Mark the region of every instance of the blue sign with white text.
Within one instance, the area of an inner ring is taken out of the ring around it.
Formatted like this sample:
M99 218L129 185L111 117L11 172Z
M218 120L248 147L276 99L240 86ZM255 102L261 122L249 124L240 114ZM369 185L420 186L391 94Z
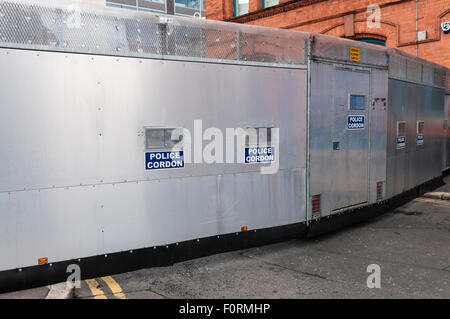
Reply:
M146 153L146 170L172 169L179 168L184 168L184 151L164 151L162 152L150 152Z
M400 136L398 137L397 138L397 149L401 149L406 147L406 137L404 136Z
M348 118L347 130L361 130L365 128L365 116L363 115L349 115Z
M250 163L266 163L275 161L275 148L271 146L267 146L263 147L251 147L245 148L245 163L249 164Z
M417 145L423 145L424 143L424 135L417 135Z

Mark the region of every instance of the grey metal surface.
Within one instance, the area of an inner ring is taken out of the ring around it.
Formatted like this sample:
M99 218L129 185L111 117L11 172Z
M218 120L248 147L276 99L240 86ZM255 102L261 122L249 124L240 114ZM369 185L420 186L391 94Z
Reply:
M306 167L306 70L268 68L174 61L165 61L0 49L0 93L2 97L0 125L0 210L2 217L0 225L0 270L36 265L38 258L47 257L51 262L170 243L237 231L246 225L249 230L306 221L305 181ZM216 127L222 130L262 123L280 128L280 169L277 174L265 175L260 173L261 164L186 164L184 169L153 171L145 171L145 139L141 131L148 126L183 127L193 132L194 120L203 119L203 128Z
M445 97L444 122L445 120L444 127L444 139L443 164L443 170L450 168L450 126L449 128L450 122L450 94L447 93Z
M379 200L386 199L386 181L387 141L388 104L388 72L385 70L371 69L371 74L372 78L371 85L371 92L372 98L369 105L370 111L370 141L369 148L370 152L369 157L369 202L374 203ZM381 198L377 198L377 183L383 183Z
M441 174L442 167L444 123L444 90L437 88L389 78L389 101L387 163L387 197L397 195ZM397 149L397 121L406 121L406 148ZM424 145L417 145L417 121L424 121Z
M339 149L332 149L330 163L333 167L332 182L331 186L332 190L332 209L336 210L364 203L368 201L367 191L368 179L368 163L369 131L368 122L365 123L366 127L362 129L351 130L347 129L347 122L348 116L364 116L366 122L369 120L370 91L370 72L362 70L356 71L339 67L335 67L333 71L333 104L331 105L332 121L330 124L331 128L331 138L333 143L339 143ZM357 94L365 97L364 105L362 110L350 110L349 97L352 94Z
M376 182L385 182L386 174L386 133L387 111L384 103L387 99L387 70L377 68L373 69L337 64L318 62L311 65L311 103L310 142L310 196L321 194L321 215L325 216L353 206L363 205L376 202ZM365 115L365 128L361 130L347 130L347 115ZM349 102L348 97L350 93L367 96L364 110L349 110ZM334 150L332 142L340 142L340 150Z
M166 59L195 60L205 62L251 64L274 66L297 67L305 64L306 33L197 19L159 15L143 12L75 3L67 1L25 0L0 0L0 47L18 48L61 52Z
M396 49L386 49L389 56L389 77L394 79L405 80L415 83L443 88L447 85L445 78L448 71L445 67L408 54Z
M386 48L376 45L360 42L319 34L313 34L312 37L313 44L312 49L312 54L314 58L319 58L326 59L337 62L345 62L357 64L365 64L375 66L386 67L388 64L388 58ZM359 61L356 63L350 59L350 49L355 48L359 49Z

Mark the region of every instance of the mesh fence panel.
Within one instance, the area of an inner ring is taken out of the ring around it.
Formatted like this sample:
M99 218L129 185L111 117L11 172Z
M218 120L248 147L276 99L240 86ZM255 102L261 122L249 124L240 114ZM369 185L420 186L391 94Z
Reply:
M446 84L444 78L447 71L445 67L416 57L400 51L396 49L388 49L389 55L389 76L395 78L400 79L441 87L445 87Z
M65 2L56 4L45 0L34 1L0 0L0 46L4 47L79 53L123 56L214 60L215 62L258 63L277 65L305 65L306 34L299 32L188 18L163 16L150 13Z

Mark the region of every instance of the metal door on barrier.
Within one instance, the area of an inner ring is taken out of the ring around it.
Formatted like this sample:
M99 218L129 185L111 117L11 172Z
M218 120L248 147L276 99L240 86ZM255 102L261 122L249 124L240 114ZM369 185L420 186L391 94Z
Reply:
M332 185L333 195L333 210L337 210L367 202L368 164L369 132L370 72L341 69L336 68L334 71L334 98L332 139L333 179Z

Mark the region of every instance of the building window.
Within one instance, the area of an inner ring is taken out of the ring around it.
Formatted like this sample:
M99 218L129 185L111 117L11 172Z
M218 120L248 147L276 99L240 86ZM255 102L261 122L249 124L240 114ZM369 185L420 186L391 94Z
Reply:
M363 42L370 43L383 46L386 46L386 41L384 40L372 38L362 38L358 39L354 39L361 42Z
M175 5L179 7L191 8L200 10L200 0L175 0Z
M159 13L166 13L168 9L167 1L172 1L175 7L174 10L176 15L203 17L205 16L204 4L205 0L107 0L106 3L108 6L112 6L124 8L132 9L140 11L147 11Z
M234 0L234 14L235 16L239 16L245 14L249 12L249 0Z
M204 4L205 0L175 0L175 14L177 15L198 16L201 14L202 17L204 17Z
M262 0L262 7L265 8L271 7L279 4L279 0Z

